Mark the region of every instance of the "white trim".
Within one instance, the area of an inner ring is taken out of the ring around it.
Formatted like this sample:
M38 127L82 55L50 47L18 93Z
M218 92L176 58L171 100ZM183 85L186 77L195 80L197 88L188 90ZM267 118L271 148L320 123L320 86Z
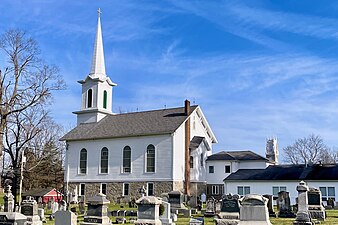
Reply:
M109 155L109 150L107 146L106 148L105 146L101 148L99 156L99 164L98 162L99 167L98 170L99 168L98 174L101 175L108 175L109 173L109 161L110 163L109 157L110 153ZM105 148L108 150L108 162L107 169L107 173L105 173L101 172L101 164L102 154L102 150Z
M152 190L153 188L153 192L151 196L154 196L155 192L155 186L153 182L147 182L147 196L149 196L149 184L152 184L153 186Z
M82 196L81 191L82 193L82 189L81 186L84 185L84 196L86 193L85 188L86 190L86 184L84 183L80 183L79 186L79 191L78 195L81 196Z
M100 193L105 194L106 196L107 192L107 187L108 187L107 183L101 183L100 186ZM106 185L106 193L103 193L102 190L102 186L105 185Z
M132 149L130 145L126 145L122 148L121 160L121 164L120 171L121 174L125 174L127 175L132 173ZM124 172L124 167L123 165L124 161L124 157L123 155L125 147L127 147L128 146L130 149L130 172Z
M145 174L154 174L156 173L157 161L158 161L157 158L156 147L154 144L148 144L145 149L145 155L144 153L145 162L144 160L145 169L144 167L145 171L144 169ZM154 155L155 153L154 161L155 159L154 166L154 172L147 172L147 150L149 145L153 145L154 147Z
M80 152L79 150L78 160L79 158L78 165L78 175L86 175L88 172L88 150L85 148L81 148ZM86 150L86 173L81 173L80 163L81 161L81 152L83 149Z
M122 196L129 196L130 194L130 184L126 182L123 183L122 192ZM127 195L125 195L125 185L128 185L128 191Z

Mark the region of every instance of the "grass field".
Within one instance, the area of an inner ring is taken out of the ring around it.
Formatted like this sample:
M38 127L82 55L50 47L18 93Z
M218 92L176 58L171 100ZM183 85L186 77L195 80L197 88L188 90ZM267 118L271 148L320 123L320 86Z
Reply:
M327 210L327 219L326 221L322 221L321 224L326 225L338 225L338 210ZM274 225L292 225L294 219L278 218L270 218L271 223ZM176 225L188 225L189 223L190 218L187 218L179 217L177 223L176 221ZM213 225L215 224L213 220L213 218L205 218L205 225ZM47 225L54 225L54 221L49 221L48 218L51 213L50 211L46 211ZM120 209L120 205L110 205L109 210L113 210ZM80 224L83 220L83 215L78 216L78 224ZM135 208L129 208L125 206L122 208L125 210L138 210ZM115 217L111 217L112 222L113 222L117 221ZM127 216L127 225L129 220ZM197 217L199 216L198 214Z

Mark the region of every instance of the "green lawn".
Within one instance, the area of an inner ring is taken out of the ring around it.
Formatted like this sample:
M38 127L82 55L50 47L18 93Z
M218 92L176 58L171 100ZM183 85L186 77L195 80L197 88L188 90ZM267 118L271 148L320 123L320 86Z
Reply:
M337 225L338 223L338 210L327 210L327 215L328 217L326 221L322 222L321 223L321 224L326 225ZM295 219L275 218L270 218L271 223L275 225L292 225L293 220ZM176 221L176 225L188 225L190 219L188 218L179 217L177 223ZM213 218L205 218L205 225L214 225ZM110 211L112 210L121 209L119 205L110 205L109 209ZM138 210L135 208L128 208L127 206L123 206L123 210ZM50 221L47 218L47 223L45 224L50 225L54 225L54 221ZM78 224L80 224L83 220L83 214L81 217L81 214L78 218L79 222ZM47 217L48 218L51 213L50 211L46 211L46 219ZM111 217L112 222L115 222L116 217ZM129 220L127 216L127 225Z

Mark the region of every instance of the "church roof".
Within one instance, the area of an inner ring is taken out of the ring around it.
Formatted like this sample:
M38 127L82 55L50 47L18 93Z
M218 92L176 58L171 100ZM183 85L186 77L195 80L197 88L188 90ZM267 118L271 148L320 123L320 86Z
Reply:
M246 151L222 151L218 153L212 155L207 158L208 161L215 160L236 160L234 161L257 160L268 161L267 159L249 150L244 150Z
M175 108L129 113L108 115L106 116L98 122L94 123L85 123L77 126L61 138L61 140L83 140L100 139L121 137L140 136L164 134L170 134L177 130L178 128L187 118L184 107L178 107L180 108ZM191 113L199 106L195 105L191 107Z
M266 180L298 180L296 181L303 180L338 180L338 164L324 165L310 165L306 166L304 165L271 165L265 169L241 169L236 172L229 175L224 181L228 181L249 180L253 181Z

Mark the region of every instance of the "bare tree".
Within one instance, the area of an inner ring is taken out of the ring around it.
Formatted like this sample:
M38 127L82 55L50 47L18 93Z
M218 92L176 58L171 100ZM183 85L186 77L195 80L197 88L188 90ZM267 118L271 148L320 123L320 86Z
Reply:
M325 164L337 162L337 153L333 150L326 146L322 138L318 135L311 134L307 137L301 138L297 140L291 145L288 146L283 149L285 157L285 162L293 164L312 164L325 163Z
M51 99L51 95L54 90L59 90L65 87L64 82L60 76L57 67L48 65L40 58L40 52L37 43L24 32L20 30L10 30L5 32L0 39L0 50L2 50L5 59L0 61L5 64L0 65L0 67L5 69L0 71L0 153L0 157L2 156L4 139L5 132L9 117L13 115L13 119L18 116L14 114L20 114L21 118L23 118L21 112L24 112L30 108L40 105L44 105L49 103ZM17 156L11 155L12 159L17 158Z

